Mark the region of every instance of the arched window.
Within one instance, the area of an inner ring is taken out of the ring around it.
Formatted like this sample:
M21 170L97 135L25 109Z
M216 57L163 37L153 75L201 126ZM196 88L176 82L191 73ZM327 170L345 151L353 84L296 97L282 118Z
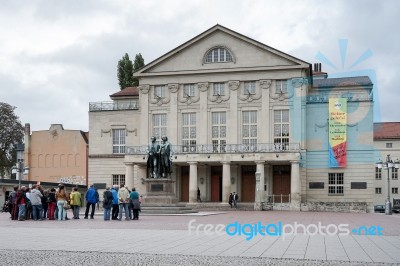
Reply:
M227 49L223 47L217 47L210 50L208 50L207 54L206 54L204 62L207 63L226 62L233 62L233 57L230 51Z

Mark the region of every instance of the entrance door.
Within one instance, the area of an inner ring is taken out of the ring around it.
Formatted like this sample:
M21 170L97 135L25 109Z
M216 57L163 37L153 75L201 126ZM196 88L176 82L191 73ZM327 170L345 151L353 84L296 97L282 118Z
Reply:
M214 202L222 202L222 167L218 167L220 166L216 167L211 167L211 201Z
M180 200L182 202L189 202L189 167L187 166L182 166L181 169L181 184L180 193L181 191Z
M273 169L273 186L274 202L278 203L282 203L289 202L289 196L291 192L290 189L290 185L291 181L290 176L291 175L290 170L290 166L274 166Z
M241 188L242 188L240 197L241 197L240 201L243 202L254 202L255 200L256 179L255 178L256 166L254 165L250 165L248 166L243 166L241 167L242 173L242 184Z

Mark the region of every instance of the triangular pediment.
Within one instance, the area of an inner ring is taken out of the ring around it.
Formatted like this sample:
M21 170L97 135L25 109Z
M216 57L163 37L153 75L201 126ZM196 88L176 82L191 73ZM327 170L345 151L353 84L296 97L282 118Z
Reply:
M135 76L150 75L171 72L171 73L184 72L189 72L225 71L231 69L268 68L301 67L309 67L309 63L301 60L233 31L220 25L217 25L213 27L151 62L135 73ZM205 63L205 56L213 47L223 47L228 49L232 54L233 58L233 62L213 63Z

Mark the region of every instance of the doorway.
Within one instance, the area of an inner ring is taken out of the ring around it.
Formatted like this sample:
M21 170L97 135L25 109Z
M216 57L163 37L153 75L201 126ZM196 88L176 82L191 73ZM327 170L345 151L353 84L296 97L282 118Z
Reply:
M243 165L241 168L242 181L241 190L241 202L254 202L255 200L256 179L255 178L256 166L254 165Z
M182 166L181 169L181 178L180 197L180 201L183 202L189 202L189 166Z
M289 202L291 190L290 191L291 179L291 172L290 167L289 165L285 165L283 166L273 166L273 188L274 202L277 203L285 203Z
M216 167L211 167L211 201L214 202L222 202L222 166L214 166Z

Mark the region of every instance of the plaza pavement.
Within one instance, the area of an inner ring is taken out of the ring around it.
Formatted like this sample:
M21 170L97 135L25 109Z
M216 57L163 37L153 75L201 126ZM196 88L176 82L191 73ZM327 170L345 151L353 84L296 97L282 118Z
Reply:
M341 213L268 211L270 212L233 211L222 213L204 212L196 215L172 216L158 216L142 215L139 221L103 221L102 215L96 215L94 220L88 219L61 221L11 221L7 213L0 213L0 265L65 265L65 261L72 265L213 265L226 265L236 263L254 265L400 265L400 215ZM285 224L301 223L305 225L314 224L349 224L350 229L362 226L379 226L383 228L381 236L352 235L346 236L325 236L318 234L314 236L297 235L284 238L276 236L256 236L248 242L245 236L209 235L203 232L189 234L188 223L195 218L194 226L201 224L228 224L233 222L254 224L260 222L264 224L281 222Z

